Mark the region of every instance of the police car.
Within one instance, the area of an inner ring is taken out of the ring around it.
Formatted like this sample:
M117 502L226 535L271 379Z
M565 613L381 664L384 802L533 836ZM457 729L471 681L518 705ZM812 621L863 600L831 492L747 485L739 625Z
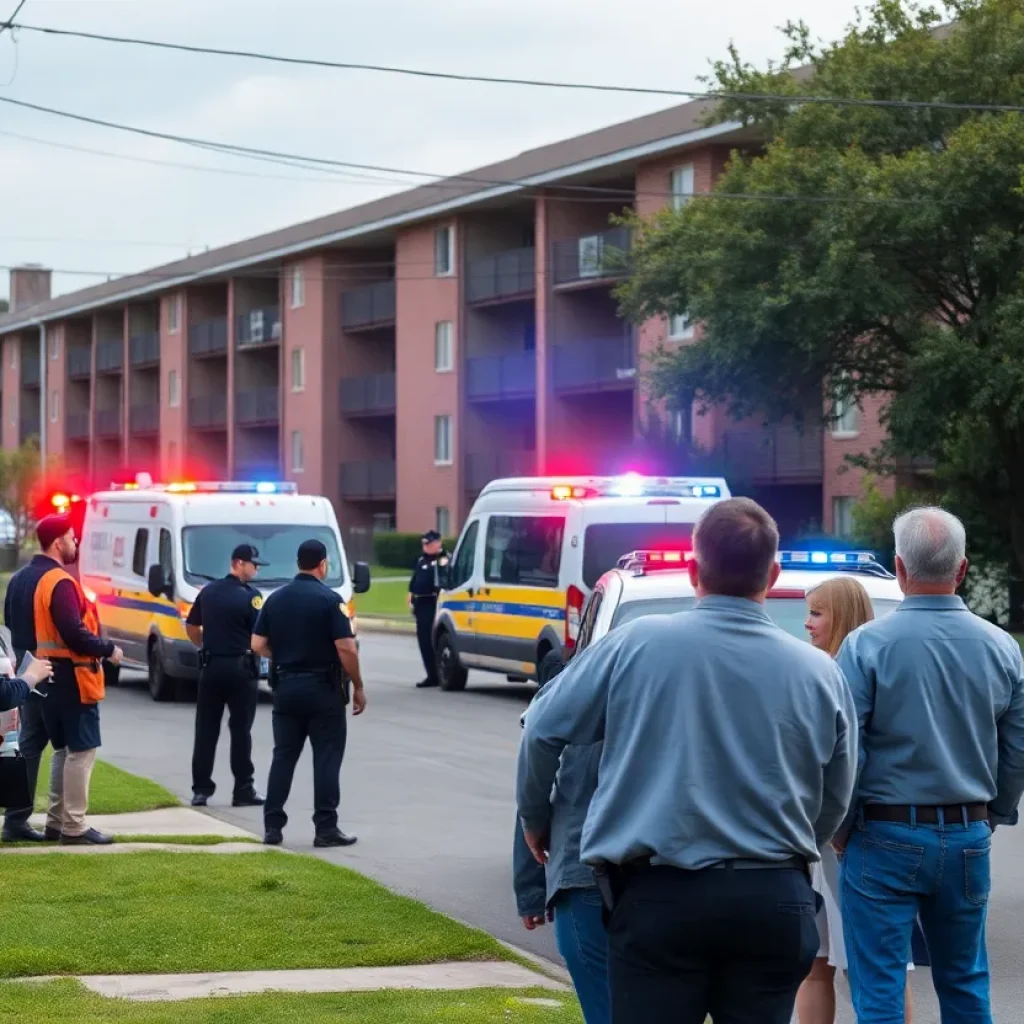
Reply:
M673 614L694 608L696 596L685 567L690 552L675 550L638 550L622 557L616 568L604 574L597 583L584 613L576 649L583 650L613 629L649 614ZM765 610L778 626L797 637L805 640L806 594L824 580L838 576L853 576L863 585L869 596L876 618L881 618L897 607L904 597L896 579L880 564L872 553L864 551L783 551L778 554L781 572L765 603Z

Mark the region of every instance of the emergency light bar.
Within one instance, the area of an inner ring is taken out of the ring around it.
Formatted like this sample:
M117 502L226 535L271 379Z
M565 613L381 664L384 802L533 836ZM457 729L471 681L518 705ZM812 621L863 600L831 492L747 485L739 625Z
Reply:
M878 561L876 555L870 551L779 551L776 557L782 568L799 569L816 571L855 570L875 576L894 578L890 572Z
M172 494L264 494L298 494L297 485L293 482L248 482L244 481L210 482L200 482L182 481L160 484L141 482L112 485L111 490L137 490L156 491Z
M603 497L686 497L716 499L728 496L729 492L724 479L718 478L654 477L631 473L613 477L576 478L554 483L549 494L554 501Z
M683 568L687 562L693 558L692 552L688 551L637 550L621 557L618 562L618 568L623 569L641 570L646 572L661 570L678 570Z

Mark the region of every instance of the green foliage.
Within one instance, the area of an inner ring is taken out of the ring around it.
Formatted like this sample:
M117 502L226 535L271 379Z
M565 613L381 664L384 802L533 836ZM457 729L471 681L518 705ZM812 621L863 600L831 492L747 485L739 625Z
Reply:
M0 509L10 515L15 525L17 544L20 545L32 523L32 515L34 494L41 478L41 461L38 440L31 438L15 450L0 449Z
M384 532L373 534L374 562L381 566L411 572L422 551L421 533ZM453 553L458 538L444 538L443 543L446 551Z
M734 155L711 196L637 224L631 276L619 292L625 312L635 319L683 312L706 326L699 343L659 355L651 367L652 386L660 396L697 394L701 405L724 403L737 416L760 414L770 420L834 413L837 399L882 396L889 439L870 455L875 469L888 472L908 455L937 461L936 490L945 502L986 534L979 541L1024 565L1024 294L1024 116L1016 112L723 100L712 117L743 121L765 139L763 151ZM721 92L1024 105L1024 7L1019 0L953 0L920 6L908 0L874 0L838 43L818 47L805 25L787 25L785 58L762 72L742 62L735 50L713 69L714 84ZM795 66L808 64L812 73L792 76ZM954 20L955 29L935 31L938 24Z
M854 505L852 514L855 539L857 543L875 552L887 566L892 567L894 552L893 523L898 516L912 506L933 503L937 500L933 494L899 486L889 495L883 493L875 476L869 474L864 480L861 496Z

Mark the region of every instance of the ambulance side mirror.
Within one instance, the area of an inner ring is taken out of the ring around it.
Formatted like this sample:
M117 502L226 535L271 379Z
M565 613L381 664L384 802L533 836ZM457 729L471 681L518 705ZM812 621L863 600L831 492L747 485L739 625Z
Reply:
M154 597L159 597L163 596L169 599L173 599L173 591L171 582L165 579L163 569L160 564L155 564L150 566L148 573L147 588L150 594Z
M362 594L368 592L371 586L371 574L369 565L364 562L356 562L353 566L352 576L353 578L353 590L355 594Z

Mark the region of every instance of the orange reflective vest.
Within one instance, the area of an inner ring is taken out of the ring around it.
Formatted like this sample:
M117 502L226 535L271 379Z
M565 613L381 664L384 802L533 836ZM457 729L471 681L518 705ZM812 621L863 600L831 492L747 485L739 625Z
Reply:
M85 600L80 584L69 574L62 569L55 567L44 574L37 585L34 597L34 621L36 637L36 656L45 659L65 659L72 662L82 703L94 705L105 698L104 674L100 662L71 652L58 632L51 613L51 600L55 587L64 580L69 580L74 584L82 611L82 621L89 632L99 636L99 623L95 608Z

